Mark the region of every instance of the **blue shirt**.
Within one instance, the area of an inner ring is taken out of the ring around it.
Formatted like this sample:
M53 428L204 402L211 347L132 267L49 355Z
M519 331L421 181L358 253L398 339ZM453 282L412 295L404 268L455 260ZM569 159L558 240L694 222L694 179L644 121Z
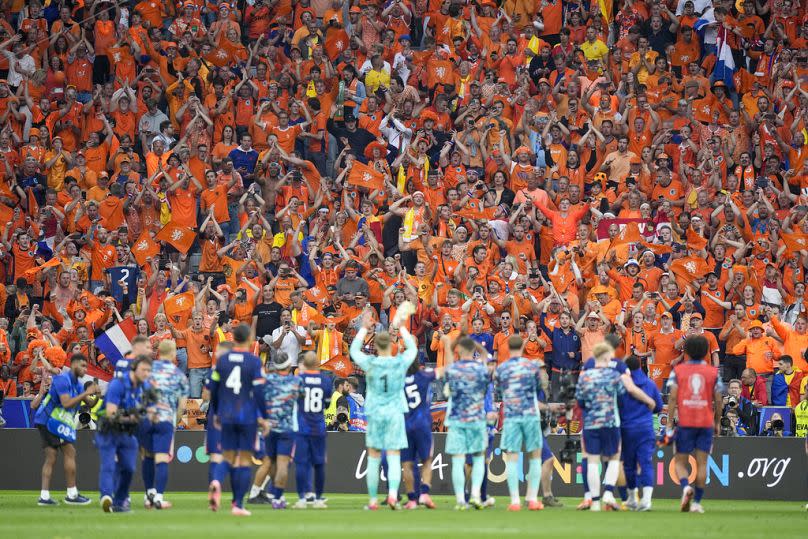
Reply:
M428 429L431 431L432 423L431 407L432 395L432 389L431 385L436 376L434 370L430 368L420 369L413 374L406 377L405 382L405 393L407 400L409 410L405 417L405 421L407 430Z
M484 332L479 334L473 333L469 334L470 338L482 346L487 350L489 354L494 354L493 340L493 336L489 333Z
M256 150L251 148L250 150L246 152L239 146L230 151L228 157L232 160L234 169L240 172L240 169L244 169L250 174L254 172L259 155L259 154Z
M128 373L131 371L131 367L134 359L129 357L119 359L115 362L114 369L114 378L121 378L128 377Z
M219 358L211 375L211 395L210 408L215 415L219 417L221 423L236 424L249 424L254 423L259 415L265 417L262 386L265 381L262 374L260 359L255 355L243 351L231 351Z
M109 384L104 399L106 404L114 404L118 406L119 411L125 411L138 406L141 402L143 390L149 387L148 382L135 386L129 376L121 378L114 378Z
M119 302L123 302L124 296L123 288L119 283L122 279L127 285L127 292L126 296L130 303L136 301L137 297L137 279L141 270L136 266L119 266L105 270L110 277L111 285L110 283L111 295Z
M34 418L34 424L39 425L45 425L51 413L57 406L61 407L61 401L60 396L65 395L73 399L84 391L82 383L69 371L53 377L50 388L47 395L42 403L36 411ZM74 413L78 410L80 403L67 410Z
M298 399L298 433L306 435L325 436L326 431L324 411L328 408L331 402L333 383L333 378L329 373L322 371L302 371L299 375L302 381L302 392Z
M539 324L542 330L550 339L553 347L549 364L551 368L558 370L570 370L575 371L579 370L581 361L581 342L579 337L574 328L570 327L566 333L559 327L551 329L545 325L546 313L541 313ZM569 353L574 353L573 358L569 357Z
M266 415L272 431L284 433L297 432L298 428L297 407L298 398L304 395L302 379L295 375L285 375L275 372L266 375L266 382L263 387L263 396Z
M445 372L445 377L449 388L450 398L448 403L445 424L450 425L485 421L485 398L489 383L489 377L487 369L481 362L474 360L459 360L448 367Z
M155 406L156 413L155 422L171 422L175 424L177 420L177 410L180 399L188 395L189 391L189 382L185 375L170 361L157 359L153 364L149 384L157 390L157 402Z
M501 392L505 418L511 418L529 416L535 416L539 414L538 401L538 392L541 387L541 368L537 362L520 357L512 357L498 366L495 373L495 380Z
M655 408L652 412L646 405L627 393L621 395L618 401L620 418L622 423L622 429L634 432L643 432L653 437L654 433L654 427L653 414L661 412L663 405L661 396L656 384L640 369L629 372L636 386L657 402Z
M626 392L620 374L614 368L594 368L581 372L576 390L576 398L583 411L583 419L584 429L594 429L616 427L620 427L620 418L618 413L617 398Z

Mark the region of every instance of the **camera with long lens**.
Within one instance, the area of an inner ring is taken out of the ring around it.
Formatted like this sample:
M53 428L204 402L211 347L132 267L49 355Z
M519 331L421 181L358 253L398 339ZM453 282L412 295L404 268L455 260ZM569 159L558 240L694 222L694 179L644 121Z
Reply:
M91 407L86 404L82 404L79 409L77 416L79 428L84 429L89 428L92 422Z
M720 436L729 436L732 430L731 425L731 420L725 416L720 419Z
M566 404L574 403L576 390L576 380L572 371L561 371L559 378L559 388L558 397L560 401Z
M349 422L349 418L348 414L344 412L341 412L336 414L336 419L337 423L341 424L345 424Z
M781 419L775 419L771 421L771 427L772 431L783 431L784 429L784 421Z
M158 397L156 389L151 387L143 390L141 396L140 403L136 406L125 409L120 409L113 415L99 414L98 426L98 430L102 432L114 432L128 434L135 434L140 423L144 419L148 412L148 408L157 403Z
M737 397L733 396L729 396L727 400L727 403L729 407L733 407L733 408L738 406L738 402Z

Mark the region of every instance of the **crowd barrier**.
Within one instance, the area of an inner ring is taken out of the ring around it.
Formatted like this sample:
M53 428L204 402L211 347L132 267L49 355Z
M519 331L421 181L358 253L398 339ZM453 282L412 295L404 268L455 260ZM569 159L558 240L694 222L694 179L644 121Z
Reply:
M784 500L803 501L807 498L805 440L792 438L717 438L708 466L708 497L717 499ZM31 429L0 429L0 489L39 490L42 453L38 431ZM366 456L363 433L328 433L327 493L365 493ZM207 489L207 458L204 445L204 431L178 431L175 438L173 460L170 467L169 491L202 491ZM77 442L79 488L86 490L96 490L98 482L98 462L92 432L80 431ZM670 448L656 450L654 457L655 497L678 497L680 490L674 478L674 467ZM577 463L571 465L555 461L553 488L555 496L582 496L582 481L579 454ZM451 494L450 458L444 453L445 435L438 432L435 436L435 451L431 465L433 469L433 493ZM490 491L494 496L506 494L505 467L501 452L496 448L489 469ZM52 491L64 488L61 460L54 469ZM565 436L549 436L550 444L556 455L564 444ZM289 491L294 492L292 473ZM136 478L134 489L141 489Z

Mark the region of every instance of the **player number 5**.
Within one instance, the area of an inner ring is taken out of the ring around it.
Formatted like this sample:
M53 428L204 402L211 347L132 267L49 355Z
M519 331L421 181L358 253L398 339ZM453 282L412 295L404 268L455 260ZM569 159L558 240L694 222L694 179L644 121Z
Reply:
M407 395L408 403L410 409L414 409L418 407L421 402L421 398L417 385L408 385L405 389Z
M231 389L235 395L238 395L242 386L241 377L241 366L235 366L232 370L225 382L225 386Z

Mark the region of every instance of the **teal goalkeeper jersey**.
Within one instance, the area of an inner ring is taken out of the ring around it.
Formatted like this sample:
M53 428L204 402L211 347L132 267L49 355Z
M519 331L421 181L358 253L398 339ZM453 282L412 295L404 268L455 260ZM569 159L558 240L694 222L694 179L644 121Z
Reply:
M361 349L364 339L364 334L360 333L353 341L350 348L351 359L366 373L366 389L365 411L366 415L393 413L405 413L409 410L404 389L407 370L417 356L417 344L414 338L409 335L403 338L405 346L404 352L392 357L382 357L365 354Z

